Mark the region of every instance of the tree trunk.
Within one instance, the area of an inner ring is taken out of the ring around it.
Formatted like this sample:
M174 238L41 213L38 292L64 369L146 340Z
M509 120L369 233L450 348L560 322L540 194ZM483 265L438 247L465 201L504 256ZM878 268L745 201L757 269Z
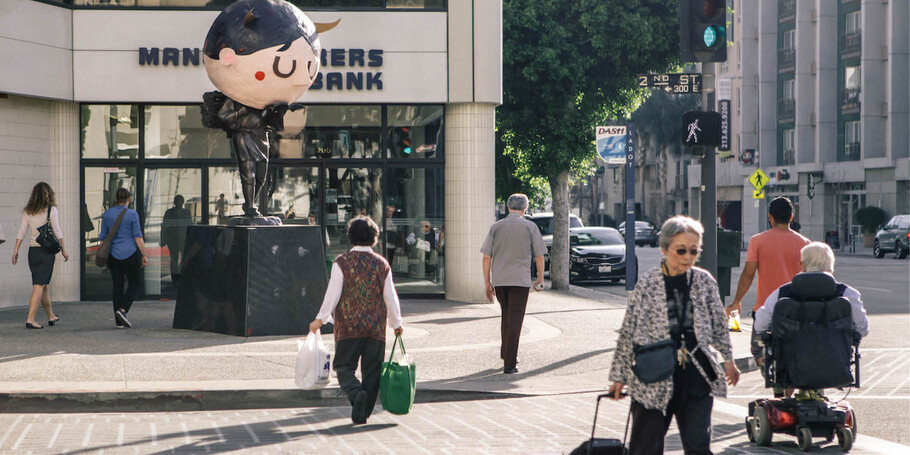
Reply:
M552 197L553 221L553 238L550 253L550 277L553 289L569 289L569 220L568 185L569 171L562 171L549 178Z

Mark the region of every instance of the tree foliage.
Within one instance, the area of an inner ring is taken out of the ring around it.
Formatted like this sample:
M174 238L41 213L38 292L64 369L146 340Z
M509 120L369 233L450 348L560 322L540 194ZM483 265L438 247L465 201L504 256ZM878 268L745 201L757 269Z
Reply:
M497 131L505 153L514 165L514 174L523 181L530 182L535 178L547 180L553 197L554 233L551 255L551 278L554 289L568 288L568 184L570 175L588 175L595 161L594 127L610 118L626 118L642 100L645 92L637 88L637 74L665 71L678 64L678 0L503 0L503 65L504 101L497 113Z
M498 110L498 129L505 146L503 151L514 160L517 175L525 180L535 177L551 178L560 171L586 174L594 161L593 127L611 118L627 118L641 100L643 92L637 89L636 75L649 72L662 72L678 61L678 5L676 0L637 0L621 1L585 0L504 0L503 25L504 103Z

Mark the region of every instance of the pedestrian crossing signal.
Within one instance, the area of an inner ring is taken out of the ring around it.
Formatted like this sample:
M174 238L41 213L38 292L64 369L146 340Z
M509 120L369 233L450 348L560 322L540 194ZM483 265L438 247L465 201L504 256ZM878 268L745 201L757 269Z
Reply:
M683 62L723 62L727 60L726 41L726 0L680 0L680 54Z
M718 147L721 143L721 117L720 113L714 112L690 111L683 114L682 119L682 123L683 127L681 136L682 144L691 147Z

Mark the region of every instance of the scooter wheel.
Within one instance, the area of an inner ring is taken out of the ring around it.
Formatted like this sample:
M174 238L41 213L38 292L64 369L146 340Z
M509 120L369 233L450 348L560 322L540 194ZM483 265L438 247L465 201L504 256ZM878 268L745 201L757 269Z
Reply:
M854 440L854 435L851 429L846 427L842 428L838 428L836 432L838 442L838 446L841 451L846 453L850 451L852 447Z
M812 442L812 435L811 430L807 427L803 427L799 429L797 436L797 441L798 447L801 451L806 452L811 448Z
M750 417L746 417L745 420L745 426L747 435L749 442L754 443L756 442L755 439L752 429L753 429L753 425L752 420L754 420L754 418Z
M772 440L772 429L770 425L770 420L766 405L761 405L756 407L755 406L754 416L752 423L752 435L756 444L760 446L769 446Z

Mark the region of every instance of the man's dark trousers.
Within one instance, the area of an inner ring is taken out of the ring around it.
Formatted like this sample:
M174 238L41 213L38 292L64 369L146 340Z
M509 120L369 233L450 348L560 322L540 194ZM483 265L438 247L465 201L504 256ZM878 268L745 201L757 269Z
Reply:
M499 286L494 289L502 310L501 329L501 357L504 362L504 369L510 369L516 367L519 340L524 317L530 288L513 286Z
M336 372L340 387L352 404L358 391L363 390L367 392L366 411L365 417L370 417L379 393L379 387L381 368L386 342L370 338L351 338L337 341L335 345L335 357L333 361L333 368ZM358 360L361 364L361 374L363 382L358 381L355 376Z

